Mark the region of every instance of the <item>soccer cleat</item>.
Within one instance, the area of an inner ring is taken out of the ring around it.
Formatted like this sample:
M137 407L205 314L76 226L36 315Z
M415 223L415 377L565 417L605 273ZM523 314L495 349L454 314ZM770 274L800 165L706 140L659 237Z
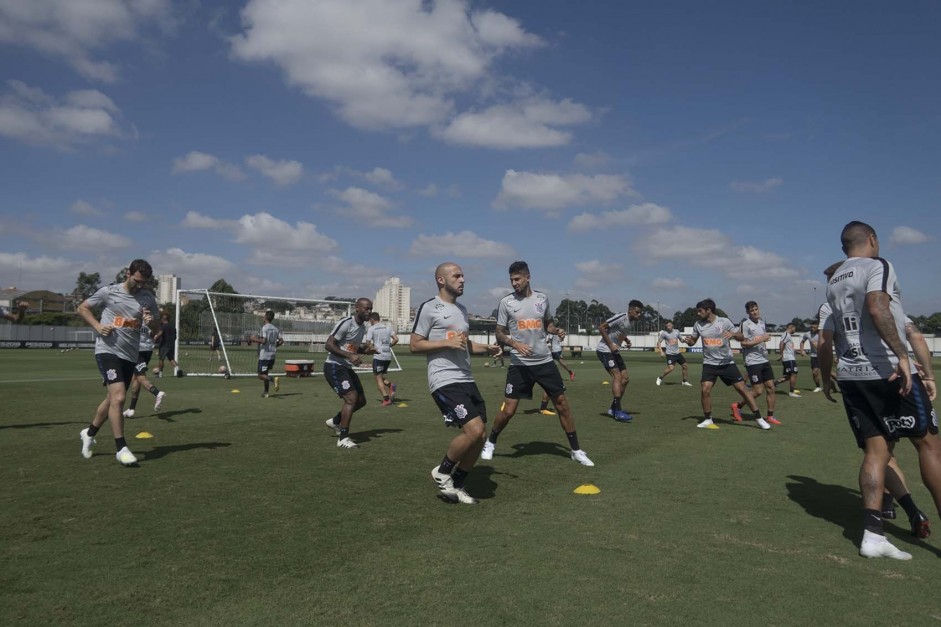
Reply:
M486 460L492 460L495 448L495 444L487 440L484 445L481 452L481 459Z
M137 459L129 449L127 446L126 446L116 453L116 458L121 464L125 466L129 466L137 463Z
M924 539L928 538L931 534L930 526L930 522L923 512L918 511L915 516L910 518L911 531L913 536L917 538Z
M395 383L390 383L390 400L394 401L397 389L397 387Z
M543 415L556 415L556 412L553 411L548 409L541 409L540 408L539 413Z
M788 392L788 396L794 398L801 398L801 394L798 391Z
M392 405L392 401L389 399L385 399L381 402L381 406L385 407L388 406Z
M325 420L325 425L330 429L334 430L336 436L340 436L340 426L334 422L333 418Z
M341 448L352 449L357 448L360 446L349 437L344 437L346 438L339 439L337 443L337 447Z
M737 403L732 403L730 407L733 418L736 422L742 422L743 418L742 417Z
M607 414L612 417L614 417L615 413L615 411L612 407L607 410Z
M268 398L269 396L270 395L266 392L265 392L261 394L261 398Z
M280 389L280 377L274 377L274 389L277 393Z
M471 505L478 504L478 500L467 493L465 489L463 488L452 487L450 495L456 502L464 504L469 504Z
M575 373L576 372L572 371L570 373L570 381L574 381L575 379Z
M783 424L773 416L768 416L766 419L767 422L773 425L777 426Z
M165 398L166 393L162 391L157 394L155 400L154 411L159 411ZM132 414L133 416L133 410L131 410Z
M593 467L594 463L589 459L587 455L584 451L579 449L571 451L571 459L585 466Z
M81 453L84 458L88 459L92 457L92 453L91 448L96 442L95 438L88 435L88 428L84 428L80 433L80 438L82 442L82 446Z
M709 418L704 420L697 424L697 428L718 429L718 425L715 425L713 419Z
M861 556L869 558L877 558L886 557L899 560L912 560L912 555L906 552L900 550L889 542L885 537L871 532L867 530L864 533L859 552Z
M435 466L431 471L431 476L436 485L441 492L446 495L453 495L455 489L453 485L453 481L451 476L439 471L440 466Z
M162 371L159 370L155 372L156 377L158 378L162 378Z
M818 393L822 391L822 388L818 386L813 389L813 393Z
M690 387L693 385L688 381L683 381L681 385Z
M756 420L756 424L763 430L767 430L771 429L771 425L761 417L754 419Z
M133 418L135 414L135 410L130 408L128 409L123 411L122 414L124 418Z
M661 377L657 377L656 381L656 385L659 386L661 386L662 382L662 378Z
M616 421L623 422L628 422L632 421L633 417L628 413L624 411L620 410L615 410L613 416Z

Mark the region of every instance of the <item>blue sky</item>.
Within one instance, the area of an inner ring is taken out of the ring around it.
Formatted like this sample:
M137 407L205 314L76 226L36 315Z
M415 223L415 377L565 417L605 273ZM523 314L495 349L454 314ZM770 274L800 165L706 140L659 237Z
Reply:
M548 293L554 306L564 297L599 300L618 311L635 297L670 314L708 296L737 317L753 298L771 323L810 316L823 296L822 269L840 257L839 230L850 219L871 222L901 278L905 310L917 316L940 310L938 238L941 234L941 4L934 2L669 2L302 0L32 0L0 0L0 285L70 292L80 271L112 275L132 257L148 258L158 274L177 273L187 288L202 288L223 277L242 293L307 297L372 295L388 276L398 276L412 288L413 305L434 294L433 267L445 259L459 262L467 275L464 301L471 311L488 315L508 288L506 268L516 258L529 261L535 287Z

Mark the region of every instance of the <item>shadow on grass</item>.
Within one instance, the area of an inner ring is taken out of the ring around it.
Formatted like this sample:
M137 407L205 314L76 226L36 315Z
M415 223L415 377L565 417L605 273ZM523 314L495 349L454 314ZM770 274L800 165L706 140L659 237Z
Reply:
M553 455L565 457L570 457L570 453L568 449L556 443L542 442L538 442L521 443L512 445L514 452L505 457L517 458L530 455Z
M466 487L469 493L480 500L491 499L496 496L496 488L499 486L493 477L498 472L491 466L483 466L477 465L468 477ZM500 474L509 474L507 473L499 473Z
M353 433L351 435L357 443L366 443L376 438L380 438L384 435L390 433L398 433L403 431L403 429L375 429L371 430Z
M78 424L87 426L88 421L65 421L63 422L43 422L7 425L0 425L0 430L7 429L18 429L41 428L65 425L73 425Z
M170 446L160 446L156 447L150 451L137 453L141 460L151 461L162 458L169 454L191 450L204 449L212 450L231 446L231 443L223 442L202 442L200 443L194 443Z
M173 417L189 414L201 414L203 410L199 408L188 408L174 411L160 411L154 414L158 419L173 423L174 422Z

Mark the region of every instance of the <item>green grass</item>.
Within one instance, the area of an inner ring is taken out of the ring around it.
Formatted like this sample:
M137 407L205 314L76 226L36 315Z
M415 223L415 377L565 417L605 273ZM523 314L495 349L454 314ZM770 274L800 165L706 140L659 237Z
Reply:
M717 432L695 429L700 413L698 387L682 388L676 372L663 387L653 386L663 362L652 354L626 353L632 380L624 403L636 420L622 425L603 415L611 398L606 375L592 354L573 362L578 378L568 387L582 445L597 465L589 469L570 461L556 417L519 413L501 438L494 459L475 468L467 488L482 501L476 508L439 502L429 475L455 432L444 427L427 391L424 359L399 355L405 371L394 375L407 408L380 408L370 377L363 377L371 403L354 417L352 436L363 444L359 450L339 450L323 421L337 411L338 401L321 378L284 381L280 395L262 400L257 379L161 379L157 384L169 394L162 413L152 415L152 397L142 398L136 418L127 422L128 443L142 461L137 469L117 464L109 427L102 427L92 460L80 457L78 436L103 394L90 352L0 351L0 551L0 618L4 624L403 624L794 624L940 623L941 613L935 595L940 552L933 544L911 539L904 519L886 524L888 535L915 558L909 563L858 558L860 507L856 478L860 458L841 408L810 392L809 366L801 361L802 400L778 395L778 416L785 424L769 432L723 419ZM914 449L903 442L897 451L917 503L934 519L934 506L919 479ZM499 407L505 370L487 368L476 358L475 373L492 417ZM723 416L734 392L720 385L715 392L716 416ZM573 495L573 488L590 481L602 489L596 496ZM156 436L148 441L132 438L143 429ZM691 379L698 381L700 365L691 363Z

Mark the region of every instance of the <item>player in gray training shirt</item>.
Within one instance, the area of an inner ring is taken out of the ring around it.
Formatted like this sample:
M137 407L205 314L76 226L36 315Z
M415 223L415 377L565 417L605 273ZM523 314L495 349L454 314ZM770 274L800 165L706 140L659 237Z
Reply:
M389 380L387 375L392 359L392 348L398 341L398 337L386 323L382 323L380 315L374 311L370 315L370 325L364 337L368 347L376 351L372 365L377 387L383 399L382 406L391 406L396 392L396 385Z
M269 398L270 383L273 379L275 392L280 390L280 377L271 377L270 373L274 365L276 356L277 350L283 343L281 332L273 323L275 316L274 311L268 310L265 315L265 323L261 329L260 335L254 335L248 339L249 343L258 343L258 354L257 377L263 381L264 387L262 398Z
M664 371L656 380L656 385L660 386L665 378L674 371L676 364L680 364L682 371L682 386L692 386L688 379L688 367L687 362L679 347L679 343L681 340L681 335L679 330L675 329L672 321L666 321L665 330L660 331L657 343L657 347L665 358L667 364Z
M502 299L498 307L496 337L498 341L510 348L511 364L507 373L504 404L496 418L487 442L481 453L481 459L492 460L497 439L515 413L521 398L531 399L534 386L538 383L549 396L558 413L561 426L565 432L570 445L572 459L586 466L595 465L580 448L570 407L565 394L565 387L558 369L552 363L552 359L546 339L547 334L554 334L564 339L565 331L557 327L552 320L549 302L545 294L531 290L529 266L523 261L516 261L509 266L510 283L514 291Z
M776 400L775 389L775 378L768 357L766 342L771 338L768 333L757 302L749 301L744 305L748 316L742 320L740 327L742 338L740 342L752 395L756 400L763 392L767 392L766 398L767 406L767 422L774 425L782 424L774 416ZM743 400L732 404L731 408L733 419L738 422L742 421L741 409L747 404Z
M937 417L932 408L927 390L918 375L913 375L907 349L902 339L905 335L905 316L900 297L900 289L892 264L879 257L879 242L874 230L867 224L855 221L846 225L841 234L841 242L848 259L834 271L828 282L827 297L831 312L820 311L821 337L818 350L824 393L833 402L829 387L834 342L838 353L837 377L847 415L858 445L865 452L859 475L863 506L863 536L859 553L866 557L885 557L904 560L911 559L911 554L899 550L885 538L881 512L887 467L896 441L901 437L908 437L918 450L923 479L941 511L941 441L937 437Z
M812 376L815 384L814 393L822 391L819 366L817 354L817 347L819 340L819 321L815 318L812 322L810 331L804 333L801 337L799 345L799 352L803 355L807 354L804 348L805 343L809 344L809 352L811 363Z
M116 458L123 465L133 465L138 461L128 448L124 437L122 412L128 388L134 376L140 345L140 327L147 324L153 331L157 324L154 316L159 307L152 292L143 287L152 277L152 268L146 260L136 259L128 265L126 281L103 287L78 306L77 313L96 332L95 355L99 371L107 388L106 397L99 405L89 426L80 432L83 458L91 458L96 434L106 419L111 426L117 451ZM94 312L95 308L102 308L101 320L96 319Z
M443 416L445 425L459 427L460 433L453 438L441 463L430 471L442 499L467 504L476 504L478 500L468 494L465 488L468 475L475 464L485 441L486 405L471 374L470 353L496 355L501 349L496 345L483 345L472 342L468 337L469 323L466 309L456 301L464 292L465 277L459 265L446 261L436 268L435 275L438 295L422 304L418 310L410 338L410 350L414 353L426 355L429 387L433 398Z
M149 364L153 354L154 344L149 326L141 325L138 362L135 368L135 374L130 387L131 398L128 408L121 414L126 418L134 418L141 388L145 389L155 397L154 411L158 411L161 407L166 394L150 382L147 376Z
M775 381L775 385L779 385L785 382L789 382L789 397L800 398L800 391L796 389L798 369L794 344L795 338L794 334L796 328L793 323L788 323L779 345L780 354L779 359L783 365L783 376Z
M711 299L705 299L696 304L696 312L699 319L694 325L692 333L683 339L691 347L701 338L703 343L703 369L701 383L701 402L705 418L696 426L702 428L717 429L712 414L711 392L716 380L721 379L726 386L733 386L752 411L754 419L761 429L771 429L770 425L762 418L756 402L745 386L744 381L734 362L730 339L734 338L740 341L744 338L739 329L727 318L717 316L715 302Z
M627 312L616 314L604 321L599 326L600 340L596 348L596 354L599 360L611 376L611 388L613 399L607 413L617 421L628 422L632 420L632 416L621 408L621 401L629 380L627 369L619 350L623 342L630 349L631 343L627 336L631 331L633 322L640 318L643 310L643 303L638 300L630 300Z
M340 411L332 418L326 420L326 426L334 431L338 437L337 447L350 449L358 448L358 444L349 437L349 427L353 413L366 405L365 395L360 379L352 367L361 365L361 355L373 352L364 341L365 325L372 311L372 302L367 298L361 298L356 301L353 315L339 321L328 337L325 346L328 353L324 366L324 378L334 391L343 401Z

